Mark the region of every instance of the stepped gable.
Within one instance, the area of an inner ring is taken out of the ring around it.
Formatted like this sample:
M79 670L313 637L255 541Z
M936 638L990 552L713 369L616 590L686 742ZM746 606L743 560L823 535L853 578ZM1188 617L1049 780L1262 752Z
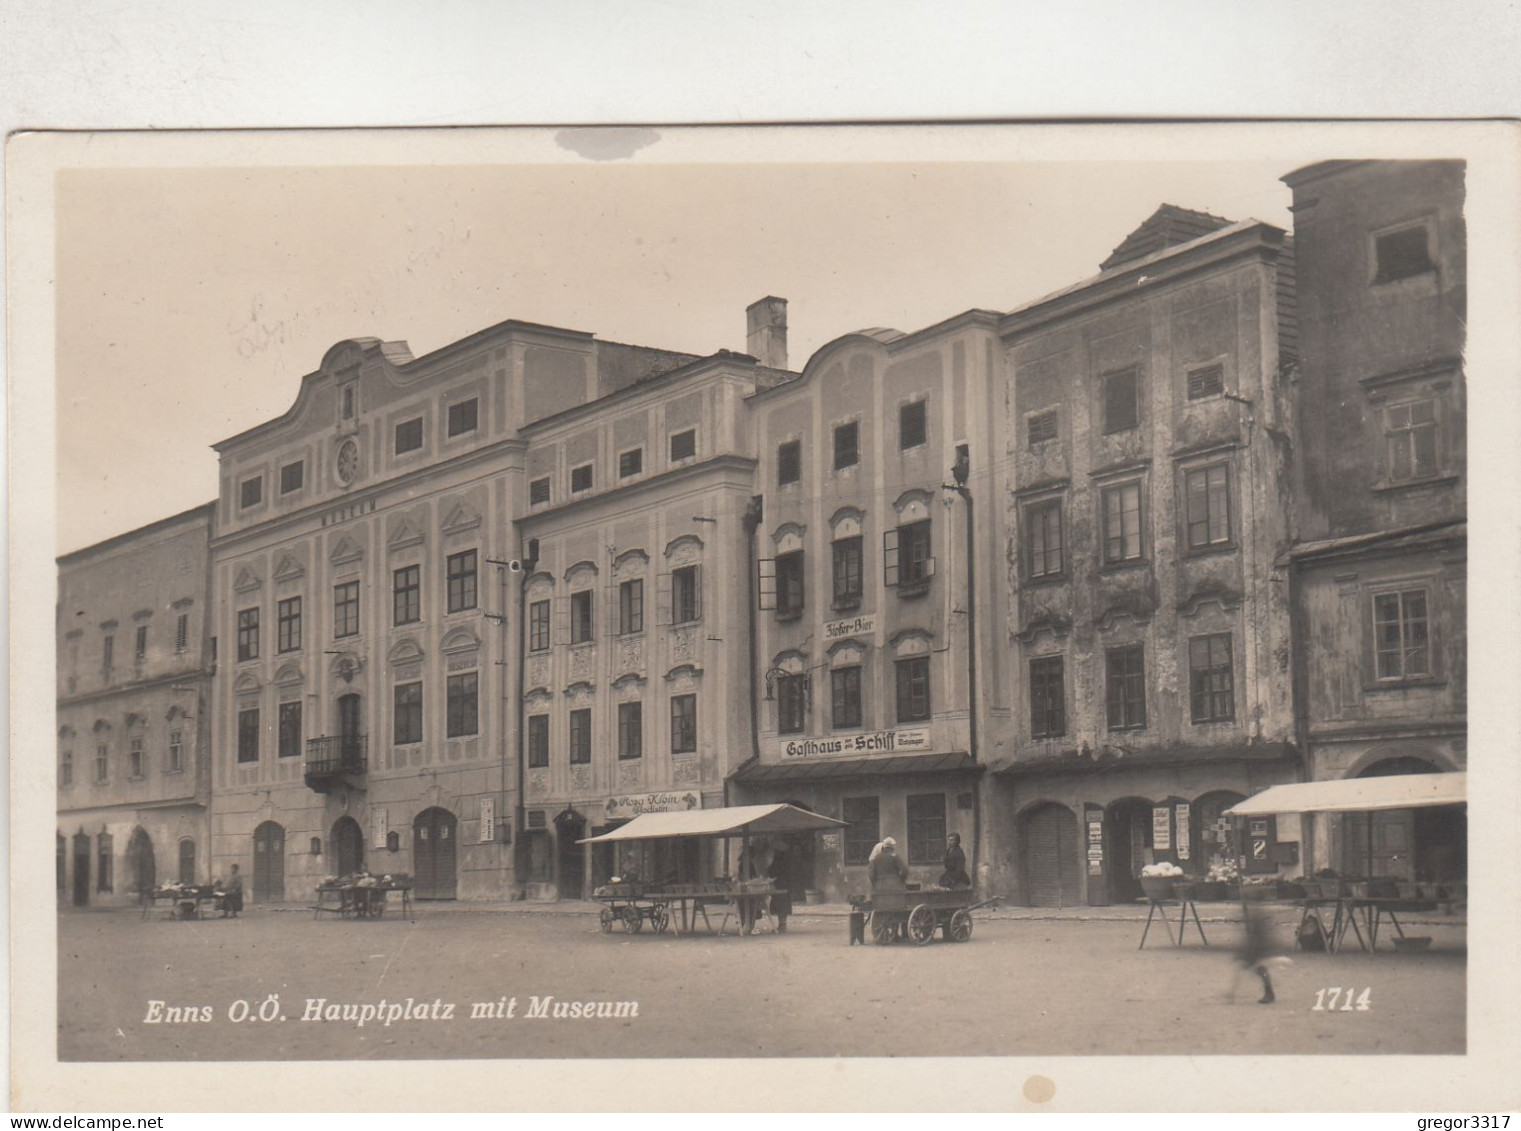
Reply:
M1105 271L1138 260L1229 226L1233 221L1206 213L1182 208L1171 204L1163 204L1140 226L1131 233L1100 265L1100 270Z

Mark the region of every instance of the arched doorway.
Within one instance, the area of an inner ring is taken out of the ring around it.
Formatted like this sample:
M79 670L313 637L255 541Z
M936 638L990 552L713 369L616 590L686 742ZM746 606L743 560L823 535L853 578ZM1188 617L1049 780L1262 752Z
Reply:
M557 888L560 899L582 899L584 889L583 876L585 856L585 846L579 843L580 838L584 837L586 824L584 816L568 806L554 818L558 851Z
M1467 843L1466 806L1444 806L1438 807L1345 814L1342 825L1342 868L1347 874L1408 880L1460 880L1466 878ZM1441 767L1423 758L1405 755L1387 758L1372 763L1357 774L1358 778L1444 772Z
M178 878L181 883L191 885L196 884L196 848L194 840L190 838L182 838L178 846Z
M129 838L126 854L126 866L128 893L141 899L142 893L153 891L156 880L154 851L151 839L142 826L137 826Z
M360 870L364 861L364 849L362 832L358 824L352 817L345 816L338 819L332 827L329 840L329 853L335 873L340 876L352 875Z
M456 897L457 861L456 855L457 833L457 818L446 809L435 807L420 812L415 819L413 829L414 895L415 899L451 900Z
M1106 812L1105 829L1106 855L1109 863L1108 876L1112 902L1130 902L1141 898L1143 894L1139 880L1140 871L1148 863L1152 848L1152 801L1140 798L1125 798L1111 803Z
M90 861L91 844L89 835L80 830L73 838L74 875L73 880L73 903L77 906L85 906L89 905Z
M282 825L273 821L266 821L256 827L253 837L253 860L252 899L256 902L279 902L284 900L284 877L285 831Z
M1077 906L1080 902L1080 879L1078 830L1076 817L1070 809L1058 803L1048 802L1038 804L1024 814L1019 822L1019 849L1022 866L1022 887L1027 905L1037 907L1060 907Z

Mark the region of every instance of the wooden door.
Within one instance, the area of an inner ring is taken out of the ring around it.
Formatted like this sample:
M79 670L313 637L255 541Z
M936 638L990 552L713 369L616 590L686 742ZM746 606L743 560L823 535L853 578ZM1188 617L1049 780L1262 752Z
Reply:
M143 828L137 826L129 840L126 857L129 891L140 898L142 893L149 892L154 888L156 881L156 868L152 840Z
M195 842L187 837L179 842L179 857L178 878L180 883L192 885L196 883L196 849Z
M345 816L334 823L330 839L330 855L336 875L341 877L351 875L359 871L364 861L363 837L359 826L353 818Z
M1023 855L1025 862L1025 891L1027 905L1041 907L1065 907L1078 905L1080 898L1079 856L1076 817L1068 808L1056 804L1045 804L1028 814L1024 822Z
M74 866L73 903L77 906L87 906L89 902L89 893L91 858L89 836L81 832L74 837Z
M457 869L457 818L445 808L431 808L420 813L414 821L414 899L451 900L456 897Z
M271 820L259 825L254 832L253 857L252 899L256 902L279 902L284 900L284 875L285 831L281 825Z
M344 769L355 768L360 757L361 711L361 696L357 694L349 694L339 697L337 702L339 715L339 731L340 741L339 756Z

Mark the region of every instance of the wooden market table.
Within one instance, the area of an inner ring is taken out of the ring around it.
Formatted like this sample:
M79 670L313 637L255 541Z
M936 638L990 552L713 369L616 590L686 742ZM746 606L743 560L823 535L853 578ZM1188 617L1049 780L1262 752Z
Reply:
M320 918L325 912L343 918L378 919L384 918L389 892L400 892L400 910L409 920L415 922L410 885L394 883L368 884L322 884L316 890L317 902L313 906L314 918Z
M1176 948L1183 945L1187 921L1191 914L1201 941L1206 946L1210 945L1204 933L1194 898L1185 891L1170 897L1157 897L1147 896L1148 915L1138 949L1143 949L1154 917L1159 916L1170 941ZM1168 908L1175 903L1179 909L1179 925L1175 938L1168 918Z
M1376 952L1379 932L1386 916L1399 938L1405 937L1396 913L1416 913L1437 910L1437 901L1392 897L1344 896L1334 897L1313 897L1298 901L1302 910L1296 938L1300 938L1307 922L1314 922L1326 951L1333 953L1343 948L1346 933L1351 930L1361 951ZM1330 911L1330 924L1326 922L1326 911Z
M201 908L202 903L215 903L219 897L212 886L199 886L191 888L156 888L144 894L142 900L142 917L145 921L154 907L161 901L169 902L168 917L180 919L203 919Z

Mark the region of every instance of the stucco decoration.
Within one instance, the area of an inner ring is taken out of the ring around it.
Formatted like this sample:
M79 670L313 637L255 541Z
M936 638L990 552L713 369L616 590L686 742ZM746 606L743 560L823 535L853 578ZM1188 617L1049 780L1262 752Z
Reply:
M548 792L548 776L546 772L539 771L529 773L528 790L531 796L542 797Z
M1031 614L1020 631L1015 634L1024 645L1031 645L1043 634L1048 634L1054 639L1063 639L1071 632L1071 619L1066 616L1049 609L1037 607Z
M700 782L700 762L694 753L682 756L674 756L672 760L673 766L673 781L680 785Z
M865 642L855 638L846 638L833 643L827 651L830 666L835 668L855 666L862 663L868 646Z
M363 560L363 547L356 541L347 535L342 535L337 541L329 555L330 564L337 565Z
M589 766L576 766L571 768L571 777L572 787L580 792L591 788L591 772Z
M633 673L626 673L612 682L611 686L618 701L638 701L642 696L647 682L641 675Z
M1156 609L1157 603L1154 596L1145 590L1133 589L1113 594L1093 623L1102 632L1112 631L1121 620L1128 620L1137 625L1149 624Z
M643 675L645 669L644 652L644 641L640 639L629 639L620 643L618 650L618 669L624 673Z
M343 651L332 657L329 663L329 672L331 677L341 680L345 683L351 683L364 669L364 664L362 658L352 651Z
M895 657L904 657L930 654L933 636L923 629L907 628L897 633L887 642Z
M671 686L672 694L684 694L696 692L697 680L701 675L701 670L696 668L689 664L684 664L673 668L666 674L665 679Z
M641 549L624 550L615 557L612 564L612 572L615 580L620 581L641 577L647 572L649 556Z
M642 779L642 759L625 759L619 761L617 765L617 782L620 788L627 788L634 787L640 784Z
M286 553L281 556L272 575L276 582L288 582L298 580L304 577L306 572L304 564L292 554Z
M396 641L387 652L387 661L393 666L403 664L419 662L423 657L424 653L417 640L409 636Z
M598 567L595 562L588 559L583 559L573 564L564 571L564 580L573 588L594 584L599 572Z
M550 599L553 593L555 582L553 575L544 571L538 571L531 575L527 583L527 597L530 602L540 601Z
M677 568L697 563L701 559L704 543L695 535L686 534L671 540L665 547L664 556L673 568Z
M1219 606L1221 611L1229 613L1240 607L1243 596L1238 590L1223 582L1213 579L1207 579L1196 585L1178 605L1181 615L1191 618L1198 614L1203 606L1211 603Z
M408 516L402 516L393 523L387 545L389 550L398 551L425 543L425 532L423 527Z
M466 501L447 501L444 505L445 518L441 525L442 531L446 534L456 534L479 527L481 523L481 517Z
M238 570L233 586L234 590L239 593L246 593L259 589L263 583L262 579L249 566L243 566ZM111 627L116 627L113 622Z
M104 734L108 734L112 729L112 725L106 719L97 719L92 728L97 735Z
M293 660L285 663L277 669L272 682L280 686L286 686L303 683L304 676L299 662ZM177 708L170 708L172 713Z
M895 501L893 505L900 524L931 518L932 492L916 488L904 492Z
M548 656L536 656L529 662L527 680L530 686L537 687L547 686L549 682L550 662Z
M861 535L865 516L864 512L852 506L842 506L833 514L829 520L832 537L837 540Z
M530 713L541 713L549 708L553 701L553 693L545 686L536 686L524 694L525 710Z
M461 625L449 631L442 639L439 646L440 651L446 655L453 655L478 650L481 642L472 629Z
M777 528L772 535L777 554L784 554L799 551L804 548L804 536L806 532L806 526L789 522Z
M570 684L564 689L563 694L573 706L583 706L591 703L594 697L594 687L589 681L577 681Z
M596 658L595 645L582 645L576 647L572 652L570 658L570 675L573 680L588 680L595 674Z
M804 674L807 670L807 657L798 650L786 650L776 655L772 662L772 666L793 675Z
M234 694L249 694L258 692L262 686L258 678L251 672L245 671L238 676L233 685Z
M672 645L672 655L675 660L682 663L689 663L696 659L696 633L691 628L681 628L673 631L671 635Z

